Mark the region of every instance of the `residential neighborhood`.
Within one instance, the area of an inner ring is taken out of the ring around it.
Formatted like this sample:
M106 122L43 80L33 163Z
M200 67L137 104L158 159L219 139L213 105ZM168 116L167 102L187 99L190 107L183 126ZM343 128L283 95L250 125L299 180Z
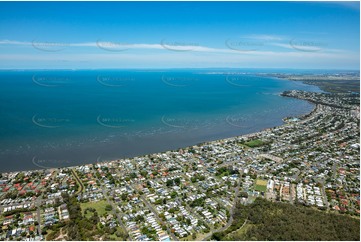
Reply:
M91 235L94 240L126 240L139 241L202 240L209 239L212 233L224 230L231 224L234 209L237 202L244 204L252 203L258 196L272 201L303 205L317 209L336 212L358 217L360 213L360 184L359 97L352 94L332 94L291 91L281 94L287 97L305 99L315 104L315 108L311 113L301 117L287 117L284 125L247 135L209 142L181 149L131 158L100 162L82 166L7 173L0 174L0 240L58 240L69 239L69 233L63 228L71 219L72 210L64 194L75 197L83 216L95 222L97 230Z

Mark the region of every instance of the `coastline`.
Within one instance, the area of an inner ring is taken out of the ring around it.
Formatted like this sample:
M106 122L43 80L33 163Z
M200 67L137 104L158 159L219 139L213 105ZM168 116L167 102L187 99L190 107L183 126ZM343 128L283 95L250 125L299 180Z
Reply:
M2 128L0 156L1 172L43 169L43 167L35 166L32 162L35 156L35 163L51 168L82 165L96 162L100 155L102 160L111 160L121 158L128 158L185 147L207 141L217 140L251 133L283 124L282 118L308 113L314 107L301 100L284 99L278 95L285 90L315 90L309 85L300 85L294 82L271 77L258 77L254 75L241 76L234 80L234 84L248 82L253 85L239 87L227 82L228 74L209 76L187 72L179 73L167 72L167 76L184 77L195 81L188 88L168 86L159 79L163 73L140 74L135 72L98 73L103 75L133 77L137 80L119 88L105 87L94 81L89 83L84 81L96 76L97 72L86 71L77 73L55 72L50 75L54 75L74 77L72 82L59 88L49 89L54 98L49 102L50 110L40 104L50 95L32 82L21 86L19 92L23 94L31 88L31 95L35 95L34 102L21 102L16 109L15 104L3 106L8 111L2 120ZM17 82L22 83L24 79L31 79L31 73L24 73L24 78L13 77L13 81L3 89L4 99L10 99ZM139 98L124 93L140 93L143 100L150 100L143 105ZM51 126L59 126L59 128L48 129L33 122L34 116L39 123ZM58 101L62 95L69 95L69 100L64 100L64 107ZM100 124L96 119L100 117L105 118L105 125ZM160 121L163 116L171 121L167 124ZM106 124L123 126L122 128L109 128ZM187 91L192 98L181 99ZM90 91L80 93L81 88L86 86ZM157 92L165 94L152 99ZM99 97L90 102L84 101L94 97ZM73 102L79 103L72 107Z
M71 211L74 205L79 206L81 211L89 205L95 209L98 205L116 208L113 218L117 217L125 238L135 240L141 236L133 231L134 221L127 219L135 213L133 208L142 210L146 209L152 212L135 226L149 226L146 219L156 219L162 226L162 235L177 240L181 238L190 239L191 233L185 233L183 228L173 224L172 214L176 215L176 211L171 209L176 206L186 213L187 219L200 221L204 226L193 235L200 240L208 239L212 236L228 236L233 229L229 227L239 217L235 211L237 204L251 204L259 199L292 204L354 215L359 215L359 204L353 199L359 192L357 180L359 173L359 125L359 97L352 94L330 94L294 89L282 92L282 96L287 98L280 100L290 103L299 103L290 100L297 99L317 104L301 112L297 105L290 106L295 112L289 113L292 118L282 125L269 126L263 130L200 143L193 146L185 145L186 148L172 149L162 152L152 152L148 155L121 159L110 159L97 162L72 165L62 165L68 168L53 168L35 172L30 171L17 173L3 174L3 191L8 199L3 201L5 215L11 215L18 212L13 205L36 194L38 200L45 199L48 204L56 198L64 198L67 204L61 206ZM339 179L345 174L350 175L351 179L347 184L349 188L343 190L349 204L346 208L337 206L346 199L340 198L335 201L328 194L340 192ZM52 240L58 227L51 227L46 240ZM39 229L45 228L38 214ZM351 156L344 157L341 147ZM70 229L65 228L68 236L73 236ZM27 198L15 199L25 193ZM212 215L211 210L219 214L210 219ZM73 198L74 202L69 203L68 198ZM40 216L44 207L40 205ZM165 218L158 217L164 212ZM18 191L10 189L13 185ZM34 192L29 190L29 185L36 184L30 187ZM193 213L201 216L192 217ZM272 121L281 117L277 115ZM197 211L199 206L203 212ZM64 216L60 210L59 215Z
M119 161L125 159L131 159L148 156L148 155L152 155L165 153L170 151L170 148L168 150L157 152L153 152L141 155L137 155L129 157L118 158L104 161L98 161L73 166L51 167L46 167L38 169L34 168L34 169L21 170L5 172L0 172L0 174L7 174L23 172L34 171L34 172L48 170L53 170L67 168L72 168L89 165L95 164L99 164L108 163ZM258 131L244 134L240 135L231 136L224 138L218 139L214 139L209 141L197 142L196 144L185 146L179 147L171 150L185 149L203 144L207 144L228 141L226 140L237 138L248 138L256 135L262 132L273 128L280 127L288 123L283 120L288 117L285 117L281 119L283 123L282 124L267 128L263 128ZM293 98L307 102L314 106L312 110L308 113L295 116L301 120L298 121L302 121L306 119L316 113L318 109L318 104L314 103L309 100L299 99L300 98L291 97ZM278 95L282 96L283 92ZM39 165L34 164L37 166Z

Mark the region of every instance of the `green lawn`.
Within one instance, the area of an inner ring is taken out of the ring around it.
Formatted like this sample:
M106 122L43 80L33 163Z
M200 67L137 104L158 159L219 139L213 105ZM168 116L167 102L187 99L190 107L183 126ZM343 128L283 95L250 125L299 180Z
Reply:
M267 188L266 186L259 185L255 185L255 188L253 189L257 190L255 191L266 192Z
M257 139L253 140L250 141L246 142L245 141L245 145L252 148L254 147L258 147L263 145L265 143L261 140Z
M265 180L258 179L257 178L256 183L254 187L255 190L262 192L266 192L267 190L267 181Z
M95 208L99 216L103 216L106 212L105 208L108 203L108 202L104 200L99 200L101 201L94 202L80 203L81 208L84 215L84 210L87 208Z

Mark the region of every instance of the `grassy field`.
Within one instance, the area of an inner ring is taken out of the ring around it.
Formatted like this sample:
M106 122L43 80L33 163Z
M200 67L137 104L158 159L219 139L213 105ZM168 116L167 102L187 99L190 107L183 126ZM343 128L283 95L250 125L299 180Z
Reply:
M263 145L265 143L261 140L257 139L253 140L250 141L246 142L245 141L245 145L252 148L254 147L258 147Z
M104 200L99 200L101 201L94 202L80 203L81 208L84 215L84 210L87 208L95 208L99 216L103 216L106 212L105 208L107 204L109 203Z
M261 192L265 192L267 189L267 181L265 180L257 179L256 182L254 189Z
M243 227L236 230L229 234L225 237L225 240L234 240L234 237L238 238L242 238L246 235L245 234L250 227L252 227L252 225L250 224L245 224Z
M110 238L115 240L116 241L121 241L125 239L121 237L118 237L116 234L116 232L108 237L110 237ZM117 227L117 232L123 233L125 232L123 232L121 227Z

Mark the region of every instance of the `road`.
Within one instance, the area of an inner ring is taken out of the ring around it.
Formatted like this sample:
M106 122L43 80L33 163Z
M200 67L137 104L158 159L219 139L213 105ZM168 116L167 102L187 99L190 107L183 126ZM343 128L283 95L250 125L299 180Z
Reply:
M115 206L108 196L107 191L103 184L103 182L99 180L99 179L96 175L94 171L93 170L93 174L94 176L100 184L102 192L108 203L109 204L111 205L112 209L112 213L116 215L118 222L123 229L126 234L127 238L125 239L130 240L132 240L131 239L128 233L126 228L121 219L121 218L120 214L116 211L117 206Z
M292 178L297 182L298 182L300 173L302 172L297 168L297 170L295 174L294 174Z
M143 195L140 195L140 197L144 203L152 212L155 216L158 221L163 225L167 226L167 231L173 241L178 241L178 238L172 233L171 232L169 228L165 222L160 219L157 212L149 202L145 199ZM133 186L132 184L131 187L135 190L136 190Z
M38 223L37 228L39 236L40 235L42 234L41 225L41 213L40 208L42 200L40 197L36 197L38 198L36 199L35 204L37 208L37 221Z
M199 217L201 216L191 208L188 203L186 203L186 207L188 211L192 212L192 215L196 217L198 220L205 222L203 218ZM175 199L178 200L176 201L180 203L182 202L178 199L180 198Z
M235 232L240 230L245 226L248 221L248 219L245 219L245 220L241 227L236 230L232 231L230 234L236 233Z
M235 197L233 205L230 211L230 217L227 223L224 227L214 230L213 230L207 235L206 236L202 241L205 241L210 239L213 233L221 232L225 230L230 227L233 221L233 217L236 205L238 198L239 192L239 188L241 179L240 177L237 181L237 187L235 189Z
M78 183L80 187L80 192L79 190L73 195L76 195L83 192L84 188L83 184L82 183L74 170L75 169L71 169L73 175L77 181L77 183Z

